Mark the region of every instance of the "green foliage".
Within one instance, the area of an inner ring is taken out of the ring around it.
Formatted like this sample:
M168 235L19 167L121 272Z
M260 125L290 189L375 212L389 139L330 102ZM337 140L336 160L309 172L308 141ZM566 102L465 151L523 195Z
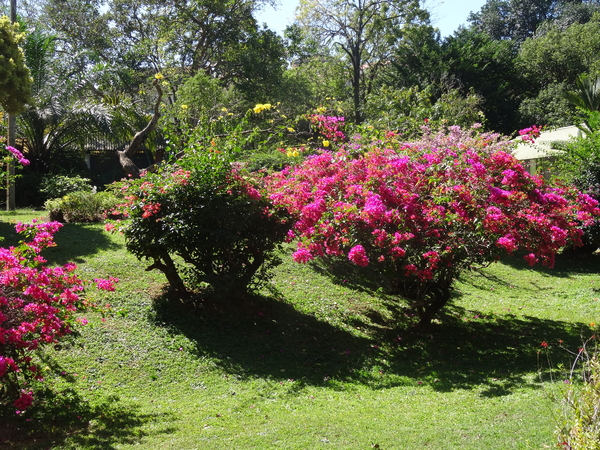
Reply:
M53 199L63 197L68 194L77 191L92 191L91 181L90 179L77 176L51 175L47 175L43 177L39 190L47 199Z
M319 2L308 0L301 0L297 10L296 19L302 29L312 41L321 42L344 63L344 78L350 81L352 91L350 97L352 102L354 121L360 125L364 119L364 109L369 93L374 91L375 84L384 68L392 58L395 49L403 39L402 30L413 24L426 24L430 21L428 12L421 8L418 1L401 1L391 0L371 2L355 2L347 0L330 0Z
M542 88L554 83L564 82L570 85L574 85L579 75L583 73L593 74L600 72L600 14L595 14L590 22L583 24L575 23L564 30L556 26L551 27L543 34L526 40L521 46L517 62L519 69L531 83Z
M163 271L175 293L183 294L199 288L208 287L218 296L232 300L242 298L250 290L268 279L270 268L278 262L275 252L285 237L289 227L286 214L273 208L270 203L258 190L258 180L249 177L241 169L232 167L232 158L229 153L207 149L192 143L182 158L173 166L162 166L157 173L146 173L141 179L124 182L124 190L128 204L123 211L130 217L121 229L125 235L127 249L139 258L154 261L150 267Z
M590 133L586 136L572 139L563 146L561 146L562 153L556 153L556 171L559 175L575 185L579 190L590 195L600 201L600 131ZM587 250L594 251L600 246L600 222L596 221L593 225L585 228L584 240ZM600 120L593 113L592 118L596 117L596 123L592 119L591 123L595 123L600 127Z
M468 20L480 31L484 32L497 41L510 39L518 41L522 41L533 34L541 23L546 20L554 18L557 8L568 1L559 0L488 0L478 12L470 14Z
M11 24L10 20L5 15L0 18L0 105L6 111L10 113L22 112L26 104L30 102L31 88L32 81L29 70L26 66L23 51L18 47L24 35L20 33L18 24Z
M518 116L517 112L523 93L523 85L520 79L520 74L515 65L515 58L517 54L517 45L512 41L508 40L498 41L494 40L486 34L475 30L462 28L442 44L442 64L451 82L456 83L465 97L471 92L481 98L481 108L488 122L491 129L509 135L519 128Z
M564 94L565 98L571 103L584 110L591 111L596 111L600 110L600 77L591 78L586 74L580 74L577 78L575 84L575 91L569 91Z
M432 89L421 90L415 86L411 88L396 89L388 87L384 87L370 97L366 110L367 124L372 125L381 130L395 130L405 139L420 136L422 132L422 128L425 124L434 129L443 126L458 125L466 128L477 122L484 122L485 118L480 110L480 99L472 93L464 98L458 90L451 90L443 94L436 100L431 93Z
M566 450L600 450L600 352L598 346L598 341L595 337L580 349L570 377L567 381L569 387L566 391L562 400L563 418L557 430L558 446ZM575 369L581 373L581 380L576 380Z
M72 192L60 198L50 200L46 201L44 206L54 220L63 219L62 221L71 223L92 222L104 220L117 204L118 200L114 194L107 192L97 192L90 190Z
M539 91L537 96L524 99L519 106L519 112L521 119L521 123L545 125L552 127L560 127L573 125L579 121L575 110L564 96L567 87L566 83L552 83Z

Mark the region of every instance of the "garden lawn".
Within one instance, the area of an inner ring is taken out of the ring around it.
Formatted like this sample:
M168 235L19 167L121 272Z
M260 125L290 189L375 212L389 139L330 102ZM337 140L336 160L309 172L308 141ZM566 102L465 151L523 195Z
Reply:
M39 394L37 404L21 418L10 408L0 415L0 448L31 449L367 449L536 449L556 447L553 432L561 411L551 397L560 392L572 357L567 350L576 351L600 321L600 256L559 258L556 269L529 268L516 257L464 276L457 285L453 304L426 330L416 331L401 305L347 269L331 265L298 265L287 253L269 288L245 304L183 303L165 301L163 274L145 271L145 266L125 251L122 236L105 233L102 224L66 225L56 235L57 246L44 254L54 264L77 262L80 275L87 278L115 276L121 279L116 292L93 293L100 305L111 304L109 313L88 312L79 336L45 352L46 381L53 389ZM0 233L6 246L16 243L11 221L43 216L41 212L0 213Z

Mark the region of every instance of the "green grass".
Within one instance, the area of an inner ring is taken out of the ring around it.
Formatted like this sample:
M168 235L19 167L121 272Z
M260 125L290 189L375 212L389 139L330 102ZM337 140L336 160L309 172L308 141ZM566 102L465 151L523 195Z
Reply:
M9 410L0 417L0 448L29 449L322 449L538 449L555 447L553 431L560 413L550 397L561 385L563 374L548 367L569 366L569 354L558 345L575 350L592 332L589 323L600 322L600 256L560 258L555 269L530 268L513 258L465 276L458 284L453 302L428 330L416 331L399 303L352 274L336 273L328 266L297 265L287 255L269 289L245 304L183 304L164 301L162 274L151 272L123 249L122 237L105 233L101 224L79 225L67 224L57 235L58 246L45 253L52 264L76 261L84 278L116 276L122 279L115 293L103 293L97 300L113 306L105 319L98 313L85 313L89 321L77 338L44 352L50 390L38 396L38 404L24 417L13 417ZM43 214L20 211L16 214L0 213L0 233L6 246L16 242L9 220L28 220ZM546 351L540 345L543 340L550 344Z

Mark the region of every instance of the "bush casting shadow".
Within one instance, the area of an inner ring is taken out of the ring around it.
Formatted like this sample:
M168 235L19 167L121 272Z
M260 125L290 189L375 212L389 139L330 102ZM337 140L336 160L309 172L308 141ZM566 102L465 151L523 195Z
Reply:
M165 414L149 414L141 413L133 406L119 404L116 395L105 399L100 404L90 405L79 396L74 390L70 388L61 392L55 393L48 390L37 393L36 404L22 416L15 416L14 407L0 413L0 448L26 450L47 449L66 444L71 448L84 448L101 450L114 449L124 444L135 444L149 434L141 429L144 424L164 420ZM152 430L153 435L174 432L172 428ZM170 416L168 420L175 420Z
M182 334L195 343L198 357L212 357L226 372L238 377L261 377L281 381L292 379L309 385L339 387L341 383L357 383L376 389L405 385L429 384L436 390L443 392L459 389L482 389L481 395L490 396L508 395L516 386L538 389L539 383L530 376L538 370L541 357L545 362L546 354L540 354L542 341L550 342L551 358L554 365L569 357L566 351L556 348L560 339L565 347L576 350L581 344L582 337L592 333L585 325L513 315L483 317L477 312L451 307L428 329L421 330L410 327L408 318L404 322L377 314L364 315L361 319L353 318L346 328L340 328L298 311L291 305L273 298L257 297L240 307L167 302L163 297L156 302L155 321L174 334ZM349 327L361 329L361 334L350 331Z

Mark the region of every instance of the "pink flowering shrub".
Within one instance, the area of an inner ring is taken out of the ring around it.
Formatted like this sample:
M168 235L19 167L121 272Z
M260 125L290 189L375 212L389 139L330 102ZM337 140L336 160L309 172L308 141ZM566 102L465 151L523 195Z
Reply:
M460 273L474 265L485 265L497 260L501 254L523 251L528 264L541 263L552 268L555 255L562 247L581 244L581 228L600 214L597 201L569 186L549 185L543 178L531 176L511 154L509 142L496 134L478 134L476 130L450 126L447 132L432 133L428 129L419 141L408 143L400 141L394 133L388 133L382 140L354 139L334 153L325 151L308 159L302 164L273 175L269 181L270 198L277 205L285 206L297 220L289 238L299 238L294 259L302 263L321 256L341 257L359 266L372 265L387 276L393 289L407 298L423 323L427 323L449 300L453 282Z
M163 271L173 292L182 295L200 288L209 288L215 294L228 299L243 298L251 288L268 279L270 267L278 261L275 251L285 239L289 226L285 209L275 209L264 195L258 179L245 175L239 164L233 164L227 153L199 151L193 147L173 166L164 165L159 173L147 173L137 180L130 180L123 185L123 194L126 201L119 208L128 219L118 224L107 224L107 230L123 231L127 249L139 258L152 261L150 268Z
M33 392L25 387L31 378L43 380L43 373L39 364L35 362L35 352L44 347L57 342L66 335L72 333L76 322L75 314L90 303L83 296L85 282L74 273L76 267L73 263L58 267L46 267L46 260L39 254L44 248L55 246L53 236L63 224L57 222L37 223L31 224L16 224L16 230L26 238L18 247L0 248L0 403L13 401L18 413L28 408L33 402ZM108 280L97 279L98 289L114 288L115 277Z
M308 116L311 123L317 132L326 140L330 140L337 143L342 142L346 140L346 136L343 130L345 126L345 117L329 116L321 114L313 114Z

